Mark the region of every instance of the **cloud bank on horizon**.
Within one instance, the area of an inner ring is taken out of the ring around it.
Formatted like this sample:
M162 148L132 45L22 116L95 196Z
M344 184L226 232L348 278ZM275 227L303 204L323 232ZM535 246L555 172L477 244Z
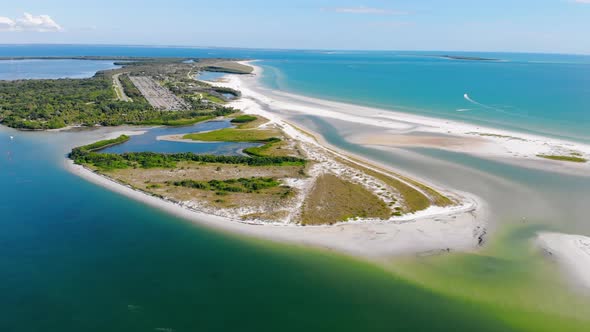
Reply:
M25 12L21 18L12 19L8 17L0 16L0 32L17 32L21 31L40 32L54 32L63 31L63 28L48 15L38 15L36 16Z

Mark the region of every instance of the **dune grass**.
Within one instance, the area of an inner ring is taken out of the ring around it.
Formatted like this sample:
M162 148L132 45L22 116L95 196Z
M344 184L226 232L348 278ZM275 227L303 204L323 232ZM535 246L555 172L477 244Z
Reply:
M391 215L391 211L383 201L360 185L343 180L334 175L328 174L324 174L318 178L311 192L307 197L304 203L301 220L302 225L310 225L331 224L357 217L364 218L369 218L388 219Z
M219 130L197 133L187 134L183 136L184 139L188 139L200 141L214 141L237 142L254 142L265 143L281 134L276 130L241 129L231 128L225 128Z
M578 156L572 155L550 155L538 154L537 157L553 160L562 161L573 162L580 163L584 163L588 161L587 159Z
M238 124L251 122L256 120L259 119L255 116L249 115L240 115L238 116L237 116L230 121L233 123L238 123Z

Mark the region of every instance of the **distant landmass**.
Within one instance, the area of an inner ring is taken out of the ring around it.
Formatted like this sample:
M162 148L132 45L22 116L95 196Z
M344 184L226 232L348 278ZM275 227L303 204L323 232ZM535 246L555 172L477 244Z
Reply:
M479 57L465 56L442 55L441 55L439 57L456 60L460 60L479 61L500 61L500 59L488 58Z

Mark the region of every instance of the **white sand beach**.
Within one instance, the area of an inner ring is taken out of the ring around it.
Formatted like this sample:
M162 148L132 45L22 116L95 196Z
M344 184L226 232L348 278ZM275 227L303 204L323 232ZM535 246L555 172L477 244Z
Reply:
M578 283L590 290L590 237L558 233L546 232L538 233L537 243L546 253L568 272L571 277Z
M249 113L277 114L261 110L270 110L285 113L311 115L370 126L374 128L370 133L363 133L347 137L351 142L368 146L393 147L430 147L468 154L527 167L550 171L590 176L590 162L580 163L548 160L537 155L551 155L578 156L590 160L590 145L553 138L493 128L488 128L463 122L434 118L319 99L263 88L258 80L263 70L252 61L243 62L255 67L253 75L226 75L225 82L216 84L242 91L242 98L231 103L232 106L242 109Z
M365 220L346 222L329 226L302 226L292 223L244 222L228 215L220 216L187 203L158 198L114 181L68 160L65 166L72 172L88 180L121 194L205 226L264 239L335 250L352 255L373 258L380 258L411 254L433 254L454 251L467 251L476 250L484 241L486 233L486 224L487 210L481 200L469 194L446 191L439 188L435 188L454 198L459 204L449 207L438 207L434 206L422 211L392 218L388 221ZM314 137L294 127L275 114L256 108L249 99L245 99L250 102L242 106L246 113L261 115L269 119L291 137L303 142L312 148L312 153L317 153L327 149ZM139 128L135 131L125 127L123 131L107 131L101 139L114 138L121 134L131 135L144 133L143 129ZM337 154L342 158L355 162L347 155Z
M434 254L452 251L474 251L484 239L486 233L485 224L485 207L473 198L472 205L456 207L452 209L433 209L416 216L406 216L406 221L366 221L343 223L330 226L300 226L292 224L247 223L242 221L203 213L169 200L163 200L121 184L67 160L65 166L68 170L85 179L113 191L180 217L207 227L268 240L310 246L343 252L351 255L377 259L398 255L419 254Z

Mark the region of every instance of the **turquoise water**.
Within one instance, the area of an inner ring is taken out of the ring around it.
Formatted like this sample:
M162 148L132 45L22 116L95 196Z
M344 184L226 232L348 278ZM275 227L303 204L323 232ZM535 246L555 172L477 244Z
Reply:
M483 252L394 260L381 266L344 257L335 253L257 241L206 229L111 192L70 174L63 166L65 154L75 145L100 139L106 129L63 133L19 132L0 126L0 329L6 331L340 331L590 331L588 299L565 283L558 270L529 245L538 229L552 229L590 235L589 212L590 182L587 178L534 171L462 155L433 150L378 150L349 143L342 132L353 132L361 126L304 116L297 120L322 133L331 144L450 187L479 195L491 206L490 225L497 227ZM325 54L321 52L55 45L51 46L0 46L0 56L31 55L63 55L226 56L265 59L264 65L277 67L283 90L304 92L306 86L324 85L313 94L368 104L358 89L369 95L390 88L365 89L363 76L388 87L398 78L379 77L380 70L362 67L353 77L359 79L354 89L342 94L344 83L326 80L343 67L343 62L378 62L392 52ZM569 56L499 54L515 62L543 62L551 68L573 65L586 66L587 57ZM183 142L169 146L154 140L158 133L177 133L178 128L159 128L134 138L124 148L139 151L145 148L184 149ZM441 59L395 52L411 59L409 67L418 70L420 58L438 68ZM454 112L455 96L426 112ZM314 76L307 72L289 72L308 60L317 71ZM585 121L578 121L571 133L562 133L582 140ZM558 128L542 121L527 130L559 132ZM396 109L408 100L386 104L377 97L365 97L384 107ZM481 89L468 94L481 103L500 104L480 97ZM408 111L423 112L422 104L410 104ZM566 87L573 81L552 71ZM475 118L469 120L496 123L499 119ZM435 105L426 92L421 103ZM468 64L456 70L482 66L489 64ZM577 95L580 104L587 105L586 95ZM223 122L196 125L201 126L227 126ZM339 80L349 80L343 71ZM521 128L522 122L507 124ZM328 65L318 66L320 59Z
M361 54L354 56L346 55L320 56L302 59L266 60L261 63L265 69L264 82L270 87L296 93L412 113L464 121L489 126L562 137L590 143L590 57L552 56L538 61L536 55L487 54L487 57L503 59L507 61L472 61L452 60L433 57L398 54L383 54L379 56Z
M118 68L120 67L114 65L112 61L78 60L59 59L53 60L44 60L28 59L26 60L0 60L0 80L33 79L47 79L70 78L85 78L92 77L97 71Z
M375 52L353 51L339 51L335 52L315 51L163 47L70 45L0 45L0 56L77 56L82 55L109 56L208 57L226 57L264 60L260 64L266 68L264 81L268 86L307 95L420 114L466 121L474 123L564 137L590 143L590 56L550 54L452 52L452 55L490 58L502 60L492 62L453 60L436 57L450 53L443 51L420 52L404 51ZM463 98L466 93L475 103Z
M4 331L153 331L160 328L182 331L298 331L305 330L328 331L388 331L394 326L403 326L414 331L428 331L434 328L441 331L508 331L513 329L486 312L483 305L439 295L406 282L375 266L320 251L268 244L209 231L89 183L63 170L63 157L75 141L91 139L95 133L23 133L0 127L0 181L4 187L0 194L0 293L0 328Z

